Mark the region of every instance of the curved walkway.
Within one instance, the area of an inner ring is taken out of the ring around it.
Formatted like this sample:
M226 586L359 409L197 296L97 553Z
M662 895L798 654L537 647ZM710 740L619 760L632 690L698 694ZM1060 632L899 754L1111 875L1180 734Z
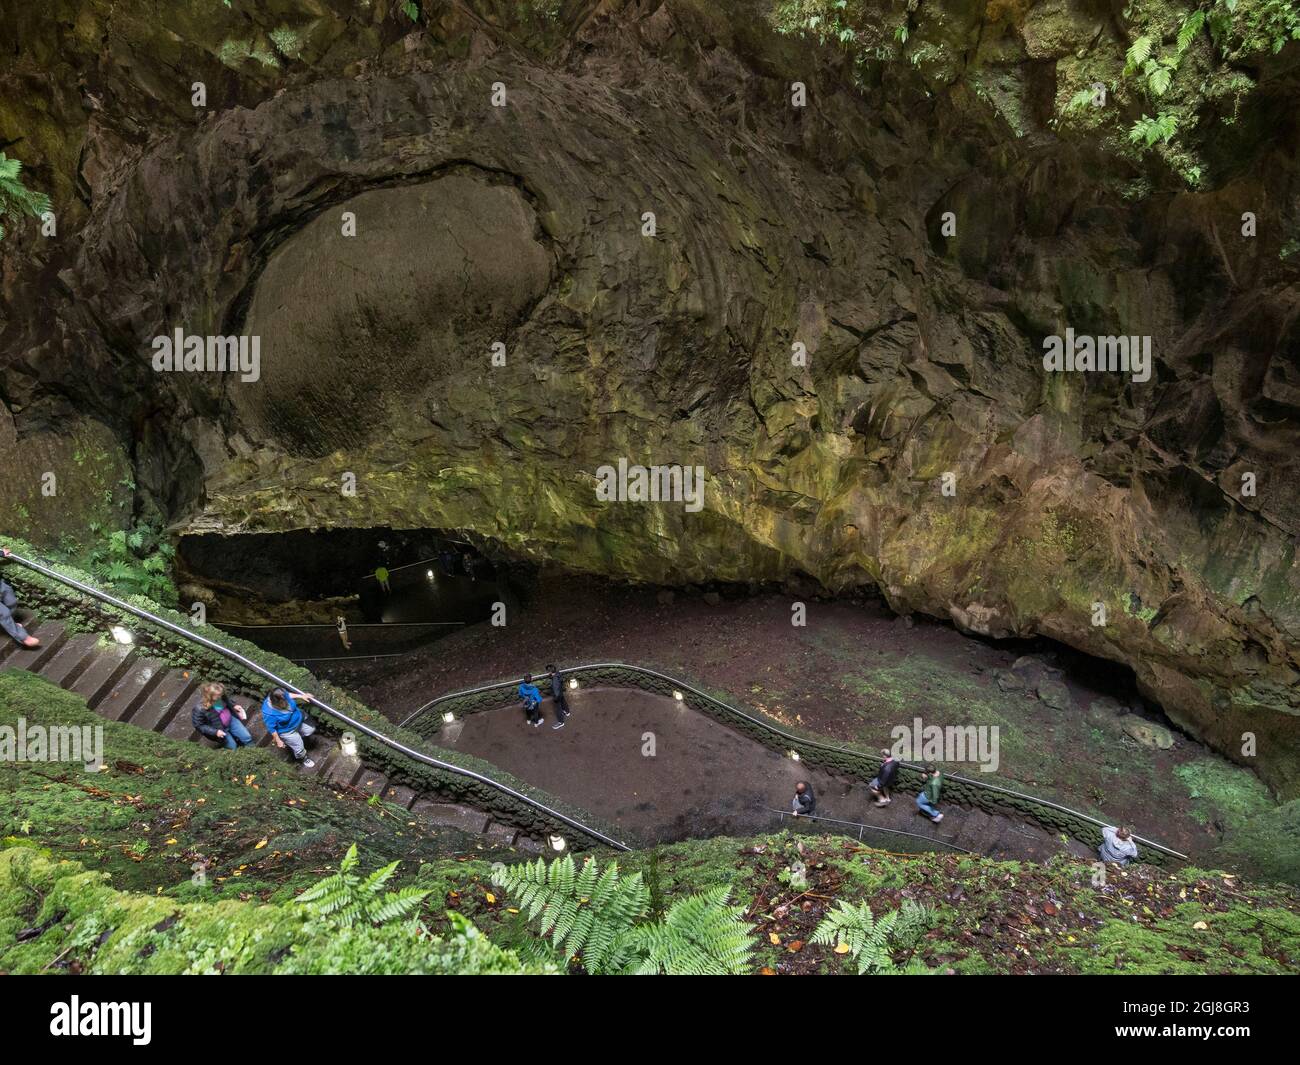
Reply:
M556 731L552 700L544 702L545 725L531 727L516 703L472 713L439 730L437 743L480 757L533 784L610 820L640 839L657 842L716 835L750 835L792 825L779 811L789 810L796 781L810 780L818 799L819 816L907 832L990 856L1039 860L1060 852L1088 854L1080 844L1069 845L1037 826L944 803L945 820L936 825L918 813L911 794L899 793L890 807L875 807L865 785L795 762L673 699L637 689L594 686L569 693L572 714L564 728ZM834 831L832 824L817 822L818 831Z

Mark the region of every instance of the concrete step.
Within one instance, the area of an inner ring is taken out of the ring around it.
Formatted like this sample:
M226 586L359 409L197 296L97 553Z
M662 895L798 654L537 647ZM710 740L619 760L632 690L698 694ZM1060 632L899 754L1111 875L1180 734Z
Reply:
M149 695L167 672L167 665L156 659L139 657L133 660L130 669L122 675L102 699L96 711L112 720L130 721L132 715L143 706Z
M86 633L69 637L57 654L42 667L41 675L50 682L64 688L69 688L89 664L98 649L99 634Z
M388 784L388 777L369 769L364 769L356 782L356 786L362 791L372 795L382 796Z
M344 786L354 784L364 771L364 767L358 758L354 756L345 756L340 751L326 768L323 774L323 778L338 786Z
M135 726L159 732L176 716L182 716L188 721L191 704L196 692L196 684L186 671L179 669L171 669L164 672L154 687L133 715L131 722Z
M62 648L67 639L65 626L58 622L43 621L28 630L29 634L41 640L41 645L35 648L26 648L11 640L6 639L13 649L3 663L3 668L18 668L38 673L45 664L51 661Z
M487 825L486 835L490 841L505 846L513 846L519 834L517 830L511 826L498 822L492 821Z
M402 785L394 785L390 784L385 791L383 796L384 800L409 809L418 797L416 792L409 787Z
M97 710L103 698L130 667L130 663L135 653L131 646L118 644L114 644L101 649L94 659L68 689L85 698L92 710Z
M421 798L414 803L411 808L412 812L433 823L458 828L467 832L482 834L487 830L490 820L487 814L475 809L458 804L452 804Z

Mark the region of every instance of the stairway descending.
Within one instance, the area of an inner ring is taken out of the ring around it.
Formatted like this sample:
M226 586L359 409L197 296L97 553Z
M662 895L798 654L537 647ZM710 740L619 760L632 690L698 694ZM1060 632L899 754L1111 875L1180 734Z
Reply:
M174 739L217 745L193 729L191 714L202 678L143 654L132 646L109 642L96 634L70 634L61 622L43 620L27 624L28 632L42 640L38 648L26 648L6 638L0 644L0 669L21 668L84 698L91 709L107 719L158 732ZM492 845L541 852L541 842L473 807L444 801L434 793L420 793L404 785L391 783L385 774L344 753L337 741L319 732L307 742L314 766L301 771L334 788L351 788L398 805L432 825L451 828L481 836ZM248 708L248 725L258 747L269 747L272 739L260 722L261 695L231 692L232 701Z

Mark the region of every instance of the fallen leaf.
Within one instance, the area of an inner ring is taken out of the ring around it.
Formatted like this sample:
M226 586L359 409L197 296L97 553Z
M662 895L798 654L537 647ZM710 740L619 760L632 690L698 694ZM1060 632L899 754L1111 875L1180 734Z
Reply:
M847 943L839 942L834 949L835 954L843 955L848 953L850 949Z
M496 898L494 894L488 891L485 896L488 903L491 904L495 904Z
M769 934L769 940L772 945L779 945L781 941L780 936L774 932Z
M268 840L264 838L256 844L254 849L261 849L267 846Z

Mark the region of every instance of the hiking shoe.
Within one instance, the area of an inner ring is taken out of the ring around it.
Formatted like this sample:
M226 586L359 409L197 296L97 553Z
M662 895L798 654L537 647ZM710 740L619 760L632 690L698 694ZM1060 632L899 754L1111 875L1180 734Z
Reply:
M314 768L316 764L314 760L310 758L305 758L300 764L305 768L309 769Z
M874 806L881 807L885 806L889 804L889 800L879 799L874 801Z
M944 814L940 813L933 816L932 821L937 824L942 821L944 817Z
M552 726L553 730L557 730L563 728L565 724L565 721L561 721L556 724Z

